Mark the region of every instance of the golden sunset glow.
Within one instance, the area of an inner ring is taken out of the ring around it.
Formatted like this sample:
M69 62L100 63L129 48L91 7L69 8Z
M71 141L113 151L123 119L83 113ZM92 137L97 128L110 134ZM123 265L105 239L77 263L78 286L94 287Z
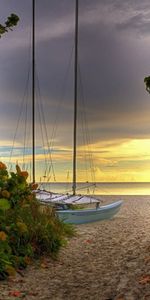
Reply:
M115 182L150 182L150 140L146 139L140 140L134 139L136 140L130 140L114 141L106 143L107 144L100 143L92 146L93 152L96 167L96 180L98 177L98 181Z
M99 142L91 145L86 152L83 147L78 147L77 164L77 175L78 181L92 181L92 172L95 176L95 181L100 182L150 182L150 139L144 139L140 140L136 139L128 139L123 140L116 140ZM60 182L71 181L72 179L72 149L68 147L57 147L52 153L51 157L56 178L56 181ZM40 154L36 154L37 175L38 181L43 175L46 168L46 164L50 166L50 158L48 154L38 153ZM30 154L24 156L24 160L21 152L19 156L15 151L16 155L11 158L11 162L14 166L18 162L21 166L24 162L29 167L32 161L32 155ZM2 156L1 160L8 163L10 159L6 156ZM92 158L90 166L86 161ZM87 151L93 151L90 153ZM53 177L51 179L53 182Z

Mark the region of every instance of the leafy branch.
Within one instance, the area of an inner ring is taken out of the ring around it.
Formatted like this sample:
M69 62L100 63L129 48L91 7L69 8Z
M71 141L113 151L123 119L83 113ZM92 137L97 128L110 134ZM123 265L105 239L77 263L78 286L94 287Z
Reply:
M144 78L144 82L146 87L146 91L150 94L150 76Z
M0 24L0 39L2 35L3 34L7 32L9 31L7 30L13 30L12 27L16 26L19 20L19 17L15 14L12 13L7 19L7 22L6 20L5 25Z

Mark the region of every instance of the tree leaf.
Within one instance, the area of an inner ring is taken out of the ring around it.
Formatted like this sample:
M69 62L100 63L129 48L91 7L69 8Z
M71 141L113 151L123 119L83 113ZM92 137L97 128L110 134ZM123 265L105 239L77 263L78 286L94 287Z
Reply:
M7 199L3 198L1 198L0 201L0 210L6 210L10 209L10 203Z

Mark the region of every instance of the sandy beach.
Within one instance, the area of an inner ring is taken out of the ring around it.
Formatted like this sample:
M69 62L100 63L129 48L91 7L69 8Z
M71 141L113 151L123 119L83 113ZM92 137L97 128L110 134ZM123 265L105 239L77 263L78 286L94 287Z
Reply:
M54 261L46 259L41 263L39 263L35 266L30 266L24 272L24 278L18 274L16 277L0 283L0 300L16 299L13 295L12 291L19 291L18 299L61 300L87 299L92 300L150 300L150 196L102 196L103 203L109 203L117 199L124 199L124 203L120 211L112 220L76 226L77 235L68 242L68 245L61 250L58 259Z

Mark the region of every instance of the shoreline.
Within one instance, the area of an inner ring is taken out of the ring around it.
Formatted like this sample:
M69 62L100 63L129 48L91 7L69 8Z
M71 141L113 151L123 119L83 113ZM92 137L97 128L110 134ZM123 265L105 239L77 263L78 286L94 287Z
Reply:
M10 291L18 290L25 297L22 299L29 300L35 299L42 300L72 300L76 299L103 300L150 300L150 270L150 196L124 196L103 195L99 196L103 201L102 205L121 199L125 200L118 214L111 220L102 221L88 224L76 225L77 236L74 237L69 241L67 246L62 248L57 260L53 261L46 257L43 265L38 263L27 268L24 272L23 279L19 274L14 278L0 283L0 300L16 299L9 295Z

